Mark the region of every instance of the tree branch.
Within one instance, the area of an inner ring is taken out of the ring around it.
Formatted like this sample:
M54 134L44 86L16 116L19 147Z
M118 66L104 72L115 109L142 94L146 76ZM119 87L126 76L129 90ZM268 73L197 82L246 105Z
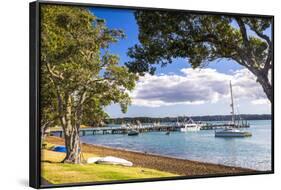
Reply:
M272 59L272 47L269 47L267 58L265 62L264 68L262 70L265 72L269 72L267 71L271 68L272 64L271 65Z
M247 25L249 26L251 30L255 32L257 36L266 41L268 45L268 49L267 56L265 63L265 64L262 70L263 72L268 73L269 68L270 69L272 65L271 66L272 56L272 43L270 37L264 34L255 27L254 26L252 23L250 19L247 20Z
M55 77L55 78L63 80L65 78L61 75L63 74L59 74L54 71L53 70L49 64L50 63L46 63L47 68L48 72L53 76L51 77Z
M243 41L244 46L247 48L249 48L249 42L246 29L245 25L241 18L237 17L235 17L235 19L237 22L239 26Z
M252 30L261 38L265 40L268 44L270 47L272 43L271 42L270 38L266 35L261 32L260 32L255 28L254 28L252 24L248 23L248 25L250 28Z
M63 112L63 102L62 97L59 86L57 85L53 79L53 75L50 79L54 86L55 86L57 98L58 100L58 107L59 117L61 121L62 125L64 125L66 121L65 122L65 118Z

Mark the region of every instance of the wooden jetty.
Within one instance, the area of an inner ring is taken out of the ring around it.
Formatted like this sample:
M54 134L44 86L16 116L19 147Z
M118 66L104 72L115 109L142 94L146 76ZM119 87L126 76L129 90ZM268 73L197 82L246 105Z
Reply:
M80 134L81 136L92 135L96 135L103 134L101 135L110 134L126 134L130 131L132 130L136 130L141 133L148 132L170 131L180 131L180 128L184 127L182 126L176 126L168 125L165 125L161 126L152 126L132 127L105 127L81 128L80 130ZM49 132L50 134L51 135L63 137L63 130L61 129L55 129L57 130L52 130Z
M152 125L147 125L149 126L131 127L126 126L116 127L102 127L82 128L80 130L80 136L93 135L117 134L128 134L128 132L132 130L136 130L140 133L150 132L173 131L180 131L181 128L184 128L184 125L156 125L158 126ZM229 124L208 124L208 123L200 126L200 130L213 130L223 128L230 126ZM63 130L61 129L57 129L53 130L50 130L49 135L59 136L62 137L63 135ZM231 127L236 128L246 128L250 126L248 125L237 125L239 124L231 126Z

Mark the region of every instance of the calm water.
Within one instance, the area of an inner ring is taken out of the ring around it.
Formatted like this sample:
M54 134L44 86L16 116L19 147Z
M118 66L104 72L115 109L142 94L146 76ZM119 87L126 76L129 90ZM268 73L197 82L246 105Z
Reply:
M165 132L158 132L142 133L137 136L119 135L103 135L87 136L81 137L83 142L133 150L180 158L213 163L234 166L256 169L257 170L271 170L271 120L254 120L250 121L251 127L247 129L242 129L252 132L253 137L241 138L215 138L213 130L194 132L189 132L185 133L181 132L171 132L170 135L165 135Z

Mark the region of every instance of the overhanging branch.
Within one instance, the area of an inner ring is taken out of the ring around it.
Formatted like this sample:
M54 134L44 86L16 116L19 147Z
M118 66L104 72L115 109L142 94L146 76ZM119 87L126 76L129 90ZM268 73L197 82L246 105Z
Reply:
M258 36L263 39L267 42L270 47L272 43L271 42L270 38L266 35L261 32L259 32L255 27L254 28L252 24L248 24L248 25L250 28L250 29L254 31L257 35Z
M242 19L238 17L235 17L236 22L238 23L239 27L242 37L244 46L247 48L249 48L249 42L247 34L247 31L244 23Z

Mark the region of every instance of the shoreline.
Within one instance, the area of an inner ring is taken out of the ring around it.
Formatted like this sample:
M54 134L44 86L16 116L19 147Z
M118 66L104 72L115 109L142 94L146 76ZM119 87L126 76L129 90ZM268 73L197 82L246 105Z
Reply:
M220 164L219 164L208 162L193 160L182 158L165 155L163 155L155 153L151 153L140 151L123 148L113 147L108 146L104 145L95 144L85 143L80 143L83 145L94 146L92 147L98 148L114 150L119 151L124 151L124 152L140 154L147 156L160 157L164 158L177 160L182 161L186 161L203 164L210 165L214 165L218 166L227 167L235 168L245 170L254 171L258 171L260 170L256 170L249 168L245 168L237 166L231 166Z
M114 156L122 158L133 162L134 166L155 169L160 171L164 171L173 173L184 176L196 176L226 174L237 174L250 173L259 172L256 170L239 167L225 166L225 165L196 161L179 158L171 157L163 155L154 154L138 151L127 150L127 149L114 148L106 146L89 144L85 143L81 143L82 145L82 151L85 153L92 153L101 156ZM64 139L57 137L51 136L46 138L46 141L50 143L60 145L64 145Z

